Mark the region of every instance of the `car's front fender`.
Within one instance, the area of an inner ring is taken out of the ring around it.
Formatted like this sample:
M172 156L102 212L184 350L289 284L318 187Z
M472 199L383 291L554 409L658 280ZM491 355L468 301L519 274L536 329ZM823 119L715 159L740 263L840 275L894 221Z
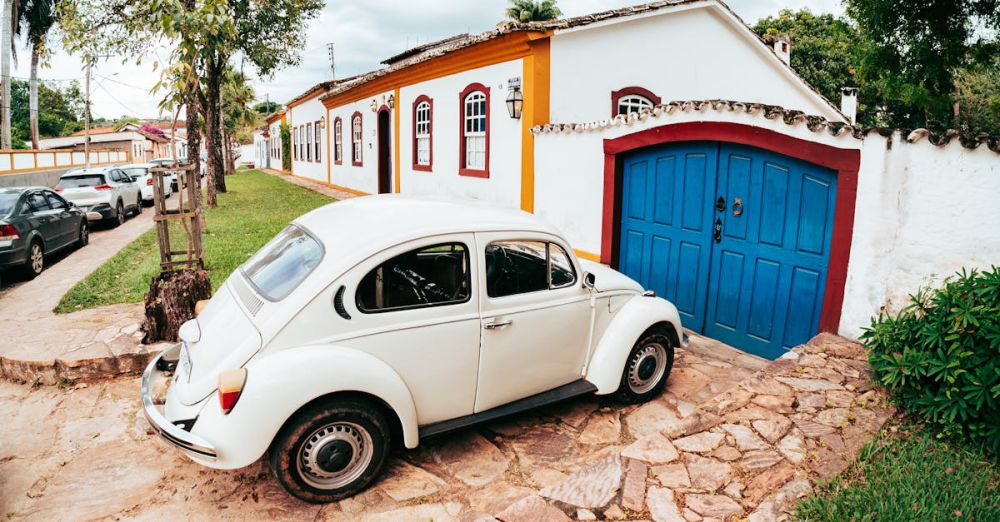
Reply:
M618 389L625 363L632 348L641 335L652 326L665 323L670 325L673 329L675 345L684 337L679 315L675 306L671 303L661 298L649 296L636 296L630 300L615 315L596 348L587 372L586 379L598 388L597 395L613 393Z
M306 346L258 356L246 365L247 381L235 407L228 415L223 415L214 394L202 410L191 432L213 443L219 452L218 459L205 465L220 468L236 468L248 465L263 455L282 426L299 409L315 399L335 392L359 392L376 397L392 409L400 421L404 445L408 448L416 447L418 440L417 416L410 391L396 371L378 358L357 350L335 346Z

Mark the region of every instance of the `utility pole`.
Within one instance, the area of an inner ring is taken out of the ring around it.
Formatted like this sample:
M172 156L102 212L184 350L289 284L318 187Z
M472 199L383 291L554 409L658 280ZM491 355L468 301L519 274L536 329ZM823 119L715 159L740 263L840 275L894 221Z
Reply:
M84 142L85 162L85 167L90 168L90 158L89 154L90 142L90 123L91 111L90 88L90 84L92 65L92 60L87 58L85 66L85 106L84 110L85 128Z
M0 149L12 149L11 124L11 85L10 70L12 55L11 39L13 2L9 0L2 0L2 15L0 15L0 49L0 84L0 97L2 101L0 105Z
M327 44L329 58L330 62L331 72L331 79L336 80L335 67L335 58L334 43L331 42Z

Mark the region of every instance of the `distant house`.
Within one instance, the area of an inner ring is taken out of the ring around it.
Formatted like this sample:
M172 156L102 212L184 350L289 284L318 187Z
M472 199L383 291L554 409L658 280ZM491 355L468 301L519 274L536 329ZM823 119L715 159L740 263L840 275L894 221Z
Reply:
M479 35L462 35L416 47L383 61L384 67L360 76L312 85L269 119L255 138L263 165L282 170L280 124L290 128L291 174L359 194L394 192L455 200L481 200L540 214L564 231L582 258L608 264L676 303L686 327L771 359L824 330L854 336L882 306L895 306L918 285L963 266L988 266L1000 251L1000 236L991 228L1000 215L992 199L1000 189L997 139L951 140L951 135L854 127L855 91L847 89L839 107L823 97L788 65L795 44L781 37L765 43L720 0L671 0L544 23L506 23Z
M169 134L162 134L141 128L143 124L128 123L119 127L103 127L93 128L89 131L91 147L106 150L114 150L127 151L131 162L142 162L157 158L171 156ZM81 130L69 136L43 139L39 141L39 150L67 150L82 151L85 147L84 142L87 131ZM186 134L185 137L175 137L175 144L180 158L186 157Z

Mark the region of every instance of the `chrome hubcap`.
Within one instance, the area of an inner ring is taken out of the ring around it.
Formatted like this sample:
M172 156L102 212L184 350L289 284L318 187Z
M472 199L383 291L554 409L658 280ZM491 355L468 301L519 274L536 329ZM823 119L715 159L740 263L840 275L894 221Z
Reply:
M32 270L36 273L41 273L43 269L43 255L41 247L37 244L33 244L31 248L31 264Z
M85 224L81 229L81 240L83 244L87 244L89 241L89 231Z
M298 470L306 483L315 488L328 490L342 488L357 480L369 466L373 457L373 443L370 434L363 428L355 423L345 422L336 422L324 426L313 432L299 450L296 462Z
M667 361L666 349L659 343L651 343L644 346L633 355L629 362L628 369L628 381L630 389L635 393L640 394L647 393L656 386L665 373Z
M120 204L117 208L117 218L119 222L119 223L123 223L125 220L124 209Z

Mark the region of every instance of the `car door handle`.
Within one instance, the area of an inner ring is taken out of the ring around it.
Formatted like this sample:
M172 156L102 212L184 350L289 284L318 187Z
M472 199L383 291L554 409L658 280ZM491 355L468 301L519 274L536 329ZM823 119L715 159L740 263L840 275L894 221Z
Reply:
M502 321L493 321L483 324L483 328L490 330L503 328L512 324L512 320L506 320Z

